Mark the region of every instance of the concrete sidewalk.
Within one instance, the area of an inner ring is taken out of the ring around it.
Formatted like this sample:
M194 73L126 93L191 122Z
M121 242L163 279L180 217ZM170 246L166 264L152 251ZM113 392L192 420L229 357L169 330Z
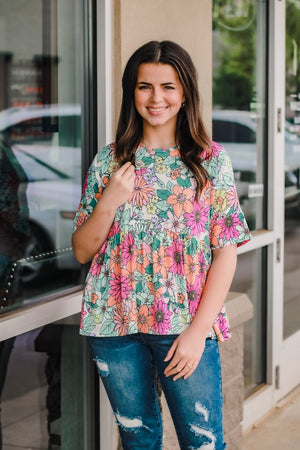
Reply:
M278 406L273 409L268 415L254 426L253 429L246 434L243 439L243 445L242 450L280 450L284 449L291 450L300 450L300 387L284 401L280 402Z

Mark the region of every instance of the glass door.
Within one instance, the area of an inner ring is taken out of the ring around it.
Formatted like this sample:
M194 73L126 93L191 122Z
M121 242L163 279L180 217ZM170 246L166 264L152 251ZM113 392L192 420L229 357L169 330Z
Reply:
M300 30L299 26L300 20L300 2L292 0L286 0L286 70L285 77L286 81L285 98L285 172L284 233L284 268L283 323L283 349L280 370L282 374L279 389L284 393L289 391L299 383L300 375L299 361L300 339Z

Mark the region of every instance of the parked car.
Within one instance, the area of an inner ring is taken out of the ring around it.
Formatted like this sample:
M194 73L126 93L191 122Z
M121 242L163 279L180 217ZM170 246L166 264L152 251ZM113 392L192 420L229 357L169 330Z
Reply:
M250 112L244 111L218 110L213 112L213 139L222 145L227 150L232 162L239 199L250 225L255 228L256 204L256 198L263 195L263 188L262 184L263 176L263 164L258 160L257 137L257 125L255 120L251 116ZM300 181L299 177L300 159L300 138L287 125L285 133L285 209L300 212ZM255 188L258 196L255 197Z
M19 201L22 210L22 202L26 201L27 205L30 234L24 256L21 260L23 281L28 283L37 280L49 263L59 269L74 269L80 267L73 255L71 248L71 235L73 220L81 194L81 158L80 135L80 105L53 105L46 107L11 108L0 113L0 144L3 150L7 149L13 164L22 168L22 179L19 186L20 197Z

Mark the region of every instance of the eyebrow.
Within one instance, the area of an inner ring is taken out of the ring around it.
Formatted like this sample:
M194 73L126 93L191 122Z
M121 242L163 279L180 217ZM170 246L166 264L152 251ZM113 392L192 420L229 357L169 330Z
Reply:
M146 82L142 81L139 81L141 82L137 82L137 84L142 84L151 86L153 84L151 83ZM173 82L163 82L165 83L161 83L161 85L175 85L175 83Z

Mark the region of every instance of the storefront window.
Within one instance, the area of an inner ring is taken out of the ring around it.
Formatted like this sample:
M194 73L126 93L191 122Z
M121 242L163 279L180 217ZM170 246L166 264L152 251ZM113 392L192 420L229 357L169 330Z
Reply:
M300 329L300 253L300 61L300 3L291 0L287 0L286 5L286 105L285 138L285 157L286 183L285 224L284 286L284 339L296 332Z
M267 59L266 55L267 29L267 2L259 0L213 0L213 118L212 131L213 139L223 145L231 158L240 202L251 230L266 228L267 211L266 170L267 151L266 132L266 95ZM252 393L258 386L266 381L266 342L265 338L266 320L266 287L263 282L266 276L266 263L263 264L264 250L259 250L239 255L237 269L231 289L237 292L245 292L254 305L254 317L244 325L244 365L245 395Z
M1 413L2 434L0 434L0 448L7 449L14 449L21 448L47 450L69 449L76 450L88 450L99 447L97 440L97 430L94 430L96 405L98 394L95 390L93 381L97 375L85 341L78 333L78 317L74 316L66 321L61 321L10 339L0 343L0 396L2 390Z
M238 256L238 262L235 276L231 287L232 291L246 293L253 304L253 318L244 323L244 373L245 395L246 396L254 392L258 386L266 382L266 320L266 305L264 301L266 287L264 281L267 275L266 252L266 248L258 250L246 253Z
M81 135L83 67L83 0L10 0L0 0L1 15L0 20L0 298L1 308L6 310L79 285L80 281L80 266L73 257L71 246L71 234L73 217L80 198L81 186L81 155L82 139Z
M265 130L266 80L266 2L251 0L214 0L213 5L213 122L212 131L213 139L223 145L231 158L240 202L251 230L265 228L264 204L265 200L265 159L266 153Z

